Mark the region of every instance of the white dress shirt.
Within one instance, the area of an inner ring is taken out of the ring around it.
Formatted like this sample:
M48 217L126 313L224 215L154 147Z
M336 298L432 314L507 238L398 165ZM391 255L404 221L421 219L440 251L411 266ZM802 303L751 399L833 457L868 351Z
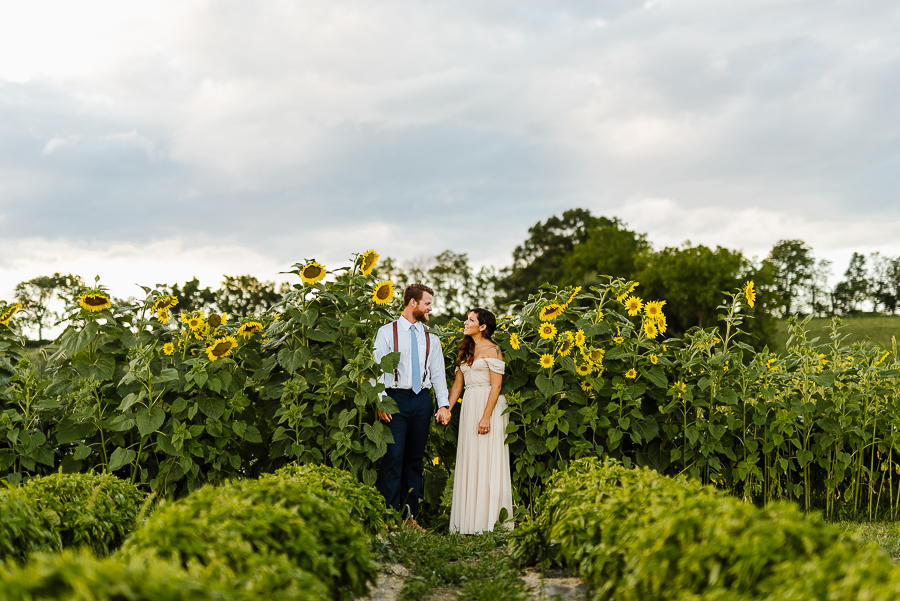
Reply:
M393 388L411 390L411 337L410 328L416 328L419 363L419 378L425 374L426 362L426 335L430 337L430 350L427 360L427 376L421 387L434 389L438 407L449 407L448 392L443 354L441 344L437 336L425 332L424 325L418 322L412 325L405 317L401 316L397 321L398 327L398 350L400 354L400 360L397 368L399 375L396 387L394 372L386 372L379 378L387 390ZM379 328L375 338L374 349L374 359L377 364L386 355L394 352L393 321Z

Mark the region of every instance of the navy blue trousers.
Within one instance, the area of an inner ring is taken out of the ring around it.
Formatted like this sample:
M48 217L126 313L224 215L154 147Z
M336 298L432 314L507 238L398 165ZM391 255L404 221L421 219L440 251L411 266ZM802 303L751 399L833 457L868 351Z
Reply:
M385 499L386 505L400 511L403 516L418 520L419 510L419 497L422 489L423 473L423 460L432 417L432 400L429 389L422 389L418 394L402 389L389 389L385 392L397 403L399 411L392 415L392 421L386 424L392 433L395 442L388 445L380 466L376 487Z

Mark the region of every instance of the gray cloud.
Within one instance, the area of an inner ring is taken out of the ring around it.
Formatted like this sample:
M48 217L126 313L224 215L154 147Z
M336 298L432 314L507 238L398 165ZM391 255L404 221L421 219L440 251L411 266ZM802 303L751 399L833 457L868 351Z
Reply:
M336 231L402 222L436 243L481 258L506 254L525 237L528 225L567 208L583 205L608 215L645 198L665 198L683 208L754 206L809 214L808 224L854 216L897 218L900 116L897 112L900 8L885 2L607 2L395 2L220 3L180 6L177 19L156 19L155 44L119 42L101 66L37 76L26 82L0 81L0 236L6 241L35 237L89 244L101 241L143 244L174 238L191 245L239 243L287 262L306 252L337 253L346 243ZM631 227L658 228L651 215L631 210ZM696 232L682 220L683 238L705 237L716 222L705 221ZM396 252L413 252L399 242Z

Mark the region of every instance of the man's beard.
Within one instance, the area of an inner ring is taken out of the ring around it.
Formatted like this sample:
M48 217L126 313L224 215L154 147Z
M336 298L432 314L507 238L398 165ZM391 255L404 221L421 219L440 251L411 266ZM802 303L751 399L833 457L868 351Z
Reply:
M429 318L429 314L422 310L413 309L412 315L416 321L426 323Z

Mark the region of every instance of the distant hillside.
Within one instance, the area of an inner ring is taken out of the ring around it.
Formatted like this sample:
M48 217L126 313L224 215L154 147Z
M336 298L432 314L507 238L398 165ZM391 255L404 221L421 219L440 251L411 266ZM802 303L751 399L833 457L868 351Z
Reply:
M891 316L864 314L854 317L841 317L845 326L840 330L843 334L848 335L847 342L866 341L871 344L872 339L891 348L891 337L895 336L900 342L900 315ZM810 337L819 336L824 344L828 342L831 324L831 318L815 318L809 323ZM779 351L783 350L788 339L788 325L786 319L779 319L776 323L776 346L773 350Z

